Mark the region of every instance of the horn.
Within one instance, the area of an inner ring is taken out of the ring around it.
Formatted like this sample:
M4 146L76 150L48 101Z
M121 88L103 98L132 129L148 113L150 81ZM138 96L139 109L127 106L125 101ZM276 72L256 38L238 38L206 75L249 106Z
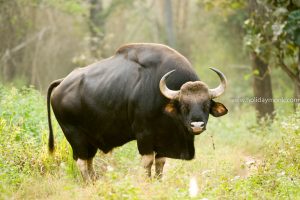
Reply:
M217 69L213 68L209 68L212 70L217 73L221 81L221 82L219 86L213 89L209 89L209 92L211 99L217 98L218 97L224 93L227 83L227 80L225 76L222 72Z
M175 99L177 98L180 91L179 89L178 91L170 90L166 85L166 80L169 75L175 71L176 70L171 70L173 71L170 71L163 76L160 81L159 86L161 92L166 98L171 99Z

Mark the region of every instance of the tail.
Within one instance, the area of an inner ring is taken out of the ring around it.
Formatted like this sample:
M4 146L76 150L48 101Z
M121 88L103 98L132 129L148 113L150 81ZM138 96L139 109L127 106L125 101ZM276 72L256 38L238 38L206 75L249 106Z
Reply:
M63 79L59 79L52 82L49 87L47 93L47 107L48 117L49 133L48 144L49 152L52 153L53 153L54 149L54 141L52 125L51 118L51 113L50 102L52 90L56 87L61 83Z

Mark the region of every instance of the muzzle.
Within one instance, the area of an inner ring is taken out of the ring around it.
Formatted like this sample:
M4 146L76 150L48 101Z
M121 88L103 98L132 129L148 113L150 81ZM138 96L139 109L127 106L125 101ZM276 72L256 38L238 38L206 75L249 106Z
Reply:
M191 122L191 128L194 134L199 134L205 130L205 123L201 121L197 121L199 122Z

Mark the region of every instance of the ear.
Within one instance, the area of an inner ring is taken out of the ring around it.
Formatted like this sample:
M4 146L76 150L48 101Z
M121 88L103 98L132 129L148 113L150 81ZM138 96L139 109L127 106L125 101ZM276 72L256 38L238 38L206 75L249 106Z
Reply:
M176 106L175 103L176 102L172 102L172 101L170 102L165 106L164 111L166 113L173 116L177 115L178 111Z
M212 100L211 101L210 114L214 116L215 117L219 117L224 115L227 114L228 110L227 109L222 103L216 102Z

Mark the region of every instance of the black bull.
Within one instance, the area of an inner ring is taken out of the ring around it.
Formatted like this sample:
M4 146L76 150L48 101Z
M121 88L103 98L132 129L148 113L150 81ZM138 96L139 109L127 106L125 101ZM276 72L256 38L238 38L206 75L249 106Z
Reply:
M195 153L194 144L194 136L205 130L209 114L218 117L227 113L225 106L212 100L222 94L226 86L226 78L220 71L212 68L218 75L222 82L216 89L209 89L205 83L200 81L188 60L176 51L166 46L158 44L130 44L120 47L113 56L83 68L76 69L65 78L52 82L48 90L47 102L49 127L50 131L49 138L49 149L52 153L54 146L54 142L50 114L50 101L56 118L73 150L73 157L76 161L84 179L91 179L95 177L92 167L92 160L99 148L105 153L132 140L137 140L138 151L142 156L142 163L151 177L151 166L155 161L156 176L161 176L166 157L189 160L193 158Z

